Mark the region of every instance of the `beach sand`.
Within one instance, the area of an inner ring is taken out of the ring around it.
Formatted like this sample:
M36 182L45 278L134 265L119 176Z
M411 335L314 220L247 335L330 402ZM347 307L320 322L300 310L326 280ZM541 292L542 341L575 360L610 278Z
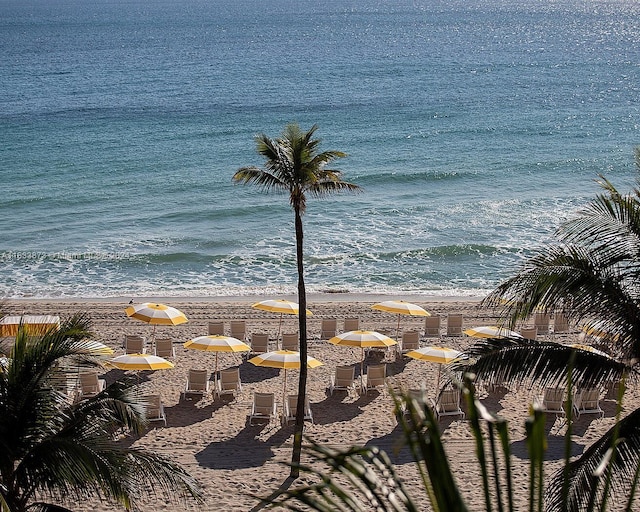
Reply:
M194 337L207 334L207 321L224 320L228 332L230 319L246 319L248 332L268 332L275 338L281 316L251 308L252 303L265 297L234 297L230 298L174 298L150 299L177 307L187 315L189 322L177 327L157 327L156 337L171 337L176 343L175 369L140 373L142 392L162 394L168 425L155 424L133 444L166 455L183 465L202 485L206 499L205 505L182 508L165 502L149 502L143 510L194 510L249 511L262 509L259 503L252 495L267 496L284 484L290 471L285 464L291 457L293 424L283 427L278 423L249 425L247 419L254 391L274 392L281 407L283 378L279 370L254 366L237 354L219 354L219 368L240 366L243 389L238 397L180 399L189 368L206 368L213 372L215 355L182 348L182 343ZM336 364L355 364L359 373L360 350L332 345L319 339L321 318L337 318L339 330L345 317L358 316L364 329L396 329L398 316L370 309L375 302L395 298L383 296L331 294L308 296L308 307L314 314L308 318L309 354L323 362L324 366L308 370L308 393L316 423L306 425L304 433L317 441L338 447L360 444L375 445L389 452L396 464L396 469L422 510L430 510L418 473L407 449L395 452L395 444L400 434L393 412L392 398L386 393L371 392L367 395L351 396L339 391L330 396L327 387ZM149 325L126 317L124 311L130 298L96 300L4 300L2 314L53 314L65 317L80 311L90 312L96 339L122 353L121 345L125 334L139 334L150 338L152 329ZM528 461L526 453L524 424L529 405L541 393L539 388L479 393L486 407L509 419L517 509L524 509L528 498ZM474 444L467 421L449 417L440 422L448 456L457 481L471 510L484 509L479 467L476 461ZM370 354L364 365L385 358L393 387L418 387L422 381L434 396L438 365L384 354ZM495 312L480 308L476 299L411 296L402 298L420 305L433 314L463 313L465 327L496 324ZM584 414L574 423L573 454L577 456L614 424L615 400L608 396L601 403L606 417ZM547 419L549 442L545 472L550 475L563 465L563 419L551 417ZM439 344L458 349L465 349L473 340L466 337L444 337ZM400 329L423 329L424 318L401 316ZM71 506L75 510L122 510L97 501ZM297 317L284 315L283 332L297 330ZM289 371L287 392L296 394L298 371ZM122 376L123 371L112 369L103 373L109 384ZM630 388L625 402L632 405L638 398L636 388ZM561 339L576 340L578 334L575 330Z

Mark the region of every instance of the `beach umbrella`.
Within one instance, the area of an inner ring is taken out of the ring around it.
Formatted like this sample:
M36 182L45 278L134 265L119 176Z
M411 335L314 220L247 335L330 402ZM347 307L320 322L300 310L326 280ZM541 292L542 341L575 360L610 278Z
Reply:
M392 300L390 301L384 301L373 305L371 309L397 314L398 318L396 334L396 338L399 338L400 315L421 316L431 316L429 312L417 305L400 300Z
M285 314L297 315L299 312L299 304L297 303L282 299L268 299L252 304L253 308L280 314L280 320L279 322L277 338L279 338L280 334L283 316ZM309 317L313 315L310 310L306 309L306 313Z
M179 325L188 322L186 315L177 309L163 304L153 303L143 303L128 306L124 311L128 317L136 319L151 325L153 325L153 329L152 338L155 339L155 329L157 325L170 326Z
M174 364L163 358L149 354L124 354L109 360L108 364L122 370L131 370L136 371L169 369L174 367Z
M407 352L406 355L411 358L423 361L433 362L438 364L438 373L436 385L436 391L438 390L439 386L441 370L442 365L450 363L459 358L462 354L462 352L447 347L427 346L416 350Z
M608 354L600 350L588 345L576 343L577 344L570 344L569 347L590 352L595 353L608 358L612 357Z
M250 351L250 347L239 339L233 337L220 335L208 335L197 337L184 343L183 348L208 352L215 352L215 364L214 379L217 379L218 363L218 352L229 352L233 353Z
M286 384L287 380L286 373L288 369L299 369L301 365L300 357L300 353L295 351L281 350L277 350L264 353L250 359L249 362L257 366L276 368L284 370L283 393L283 405L285 400L286 390ZM313 357L307 356L307 368L315 368L325 364Z
M619 335L611 332L609 326L604 322L600 320L596 320L589 322L583 326L582 331L588 336L601 339L607 339L615 341L619 338Z
M397 341L385 335L375 331L361 330L355 330L342 333L328 340L330 344L362 348L361 349L362 356L361 361L361 378L362 378L364 362L364 348L382 348L392 346L397 344Z
M478 338L523 338L520 334L514 331L509 330L505 328L493 326L481 326L468 329L462 332L467 335L471 337Z

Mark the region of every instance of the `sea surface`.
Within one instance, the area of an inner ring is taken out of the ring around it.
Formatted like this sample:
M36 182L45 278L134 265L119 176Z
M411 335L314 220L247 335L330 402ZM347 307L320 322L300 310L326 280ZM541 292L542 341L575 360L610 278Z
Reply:
M289 121L307 129L317 123L322 150L336 149L349 154L335 164L346 180L362 186L362 194L309 199L304 218L307 290L311 292L334 292L482 296L517 270L523 259L551 240L555 229L598 193L597 175L603 173L624 191L636 184L634 147L640 144L640 1L629 0L0 0L0 297L64 297L285 295L296 293L295 238L289 197L231 183L232 174L241 166L263 164L254 147L256 133L277 137Z

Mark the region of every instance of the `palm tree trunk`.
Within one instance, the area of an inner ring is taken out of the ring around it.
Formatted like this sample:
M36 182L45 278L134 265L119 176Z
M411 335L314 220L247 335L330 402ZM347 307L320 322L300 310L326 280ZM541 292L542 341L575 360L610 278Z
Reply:
M298 278L299 326L300 371L299 375L298 396L294 434L294 440L290 476L296 479L299 475L299 465L301 457L302 438L304 425L304 413L306 398L307 364L307 341L306 318L306 291L304 281L303 252L303 228L300 209L295 207L295 221L296 243Z

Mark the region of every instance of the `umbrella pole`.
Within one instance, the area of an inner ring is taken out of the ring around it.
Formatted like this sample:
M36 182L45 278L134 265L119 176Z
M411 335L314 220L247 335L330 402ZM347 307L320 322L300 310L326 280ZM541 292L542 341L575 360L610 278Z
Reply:
M286 387L287 371L285 367L284 372L284 376L283 391L282 404L283 416L284 414L285 407L286 391Z
M282 312L280 316L279 323L278 332L276 340L276 346L278 346L280 338L281 328L283 316L283 314Z
M396 341L400 342L399 338L399 334L400 318L400 314L398 314L397 328L396 331Z

